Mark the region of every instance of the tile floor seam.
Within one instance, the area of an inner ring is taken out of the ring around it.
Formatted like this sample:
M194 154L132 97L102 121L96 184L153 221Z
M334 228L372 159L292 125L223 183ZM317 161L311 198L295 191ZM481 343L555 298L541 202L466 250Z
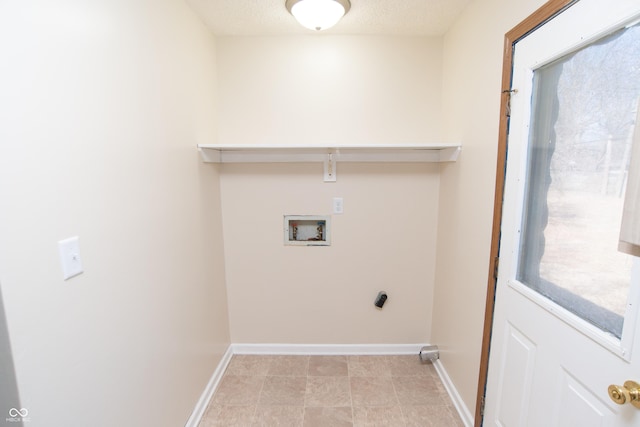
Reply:
M308 385L308 365L307 368L307 374L305 382L305 394L303 398L303 402L302 421L302 427L304 427L304 421L307 414L307 408L306 393Z
M406 427L408 423L407 418L404 413L402 404L400 403L400 399L397 392L395 384L393 380L393 374L391 374L391 381L394 392L402 418L405 427Z
M262 384L258 393L257 401L255 402L253 415L251 420L252 424L253 425L257 423L257 418L260 399L266 382L266 374L262 383ZM269 360L269 364L270 366L270 362Z
M353 397L351 389L351 371L349 367L350 356L346 356L347 364L347 376L349 387L349 395L351 406L351 413L352 425L355 425L355 410L353 402Z

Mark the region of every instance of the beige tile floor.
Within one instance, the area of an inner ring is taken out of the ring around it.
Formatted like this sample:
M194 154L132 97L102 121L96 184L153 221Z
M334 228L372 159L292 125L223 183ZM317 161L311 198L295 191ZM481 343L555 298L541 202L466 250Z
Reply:
M200 423L199 427L224 426L232 427L275 426L327 427L358 426L388 426L392 427L415 426L463 426L433 366L429 364L422 364L417 356L272 356L234 355Z

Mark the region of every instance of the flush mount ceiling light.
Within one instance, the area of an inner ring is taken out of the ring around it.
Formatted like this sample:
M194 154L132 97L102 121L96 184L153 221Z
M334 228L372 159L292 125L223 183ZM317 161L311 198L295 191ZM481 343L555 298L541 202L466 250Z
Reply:
M312 30L319 31L327 29L335 25L349 10L351 5L349 0L286 0L286 8L296 19L301 25Z

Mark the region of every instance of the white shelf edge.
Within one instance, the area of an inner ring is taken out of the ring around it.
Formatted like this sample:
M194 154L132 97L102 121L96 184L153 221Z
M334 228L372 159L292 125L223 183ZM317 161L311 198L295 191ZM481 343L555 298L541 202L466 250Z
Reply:
M273 163L296 162L324 162L330 154L335 162L451 162L456 161L461 150L461 144L455 143L436 143L430 144L395 145L318 145L302 146L280 145L231 145L201 144L197 146L205 163Z

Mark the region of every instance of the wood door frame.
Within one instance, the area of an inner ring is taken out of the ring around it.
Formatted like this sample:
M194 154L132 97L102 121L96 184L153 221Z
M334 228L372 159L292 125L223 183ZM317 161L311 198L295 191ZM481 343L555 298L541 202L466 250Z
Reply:
M474 427L480 427L483 422L483 414L487 380L497 280L497 275L499 266L500 232L502 217L502 208L505 182L506 160L508 140L509 120L509 108L513 67L513 54L516 43L533 31L578 2L580 0L550 0L504 35L503 59L498 143L494 206L486 303L480 366L474 422Z

